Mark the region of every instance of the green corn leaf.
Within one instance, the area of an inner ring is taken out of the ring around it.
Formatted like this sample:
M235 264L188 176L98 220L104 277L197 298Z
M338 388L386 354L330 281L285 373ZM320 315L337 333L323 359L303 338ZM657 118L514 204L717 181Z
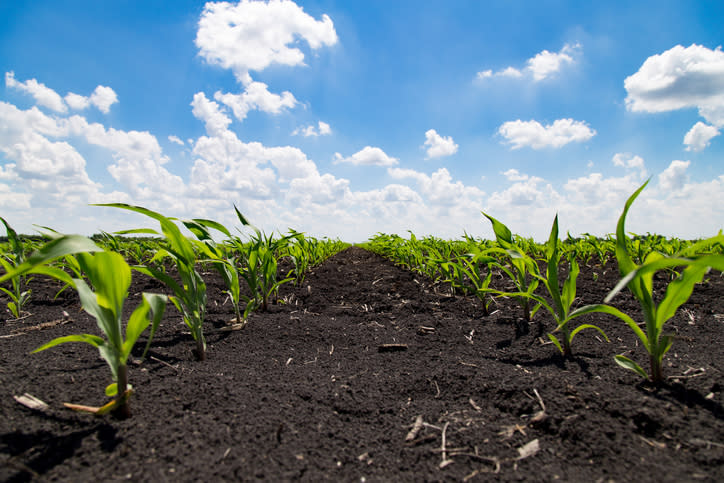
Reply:
M234 208L236 213L239 220L242 224L244 226L252 226L250 222L245 218L235 205L234 204Z
M19 238L14 230L3 217L0 217L0 221L5 225L7 236L12 251L15 256L16 263L23 263L23 248Z
M37 353L64 343L73 342L80 342L87 343L97 348L101 347L106 342L101 337L89 334L77 334L75 335L71 335L59 337L33 350L31 353Z
M496 219L486 213L482 212L483 215L491 221L496 238L503 248L511 248L513 244L512 232L508 228L508 227Z
M160 222L163 233L166 237L172 249L178 253L180 258L186 261L191 261L196 259L191 245L189 241L181 232L177 225L169 218L161 214L139 206L134 206L123 203L110 203L106 204L95 204L91 206L114 207L136 212L150 217Z
M581 324L571 331L569 340L571 343L576 334L585 329L594 329L598 331L604 338L608 342L610 341L604 331L600 328L592 324Z
M112 311L114 317L120 319L122 308L128 293L131 282L131 269L121 255L115 252L99 252L95 254L79 253L77 258L83 272L87 276L95 290L98 304Z
M570 262L569 276L564 283L561 298L562 304L566 310L569 310L573 303L576 297L576 290L577 278L580 272L579 266L575 258L572 258Z
M616 247L615 251L621 273L624 276L635 269L636 265L633 261L628 251L627 242L628 239L625 230L625 220L628 212L633 202L650 181L650 178L630 196L626 202L624 209L618 221L616 233ZM643 294L639 292L640 290L639 286L631 283L630 287L636 298L640 300L643 298Z
M554 334L548 333L547 335L548 337L553 343L557 348L561 354L564 354L564 350L558 338L553 335Z
M144 302L150 306L153 318L151 324L151 330L143 353L141 357L142 361L145 358L165 310L168 297L160 294L152 294L144 293L143 296Z
M83 279L74 279L75 287L80 299L82 307L87 313L94 317L100 330L105 334L110 344L114 347L120 349L122 345L122 335L120 331L120 314L115 313L111 308L102 306L98 302L97 296Z
M162 316L165 309L166 297L162 295L144 293L140 305L134 310L129 319L126 329L126 337L121 354L121 363L125 364L132 348L141 334L151 323L148 316L150 311L155 325L149 338L149 343Z
M640 375L643 379L648 379L648 375L637 363L630 359L622 355L615 355L614 358L617 364L622 367L633 371Z
M36 267L66 255L84 252L104 251L91 240L86 237L79 235L64 235L47 243L28 257L25 262L19 265L12 270L5 273L0 279L0 283L10 279L32 271Z
M705 264L692 264L685 269L678 278L669 283L663 299L660 303L656 313L656 323L657 327L662 327L664 323L672 317L680 306L688 300L692 293L694 286L702 281L709 269Z

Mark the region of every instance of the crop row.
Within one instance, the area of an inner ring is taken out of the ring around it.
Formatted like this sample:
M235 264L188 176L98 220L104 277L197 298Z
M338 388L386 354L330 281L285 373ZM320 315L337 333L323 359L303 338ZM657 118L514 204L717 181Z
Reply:
M265 311L282 284L303 281L309 269L349 245L339 241L319 240L291 230L285 235L268 235L256 228L235 208L238 220L253 233L244 237L234 234L224 225L209 219L176 220L145 208L123 204L103 205L140 213L157 221L161 229L130 229L113 234L102 232L95 240L79 235L63 235L48 229L50 241L23 241L6 221L0 217L7 231L7 240L0 257L5 272L0 278L0 283L8 281L9 285L0 288L10 299L6 307L17 319L32 296L27 286L29 275L42 275L54 278L77 291L83 309L95 318L103 336L91 334L75 334L56 338L32 352L38 352L64 343L83 342L96 347L110 368L112 380L105 391L112 401L100 408L74 405L68 407L97 414L112 413L122 418L131 415L128 402L132 389L128 382L127 361L135 344L143 332L151 327L142 359L146 354L169 300L179 311L195 342L194 353L199 361L206 358L204 324L207 297L202 268L210 267L221 275L235 311L237 327L243 327L251 310ZM122 318L123 306L128 297L133 270L161 281L173 295L143 293L140 303L124 325ZM283 257L289 259L293 268L284 277L279 277L278 262ZM178 224L182 225L194 236L185 236ZM127 235L155 237L127 240ZM216 241L214 236L224 235L223 241ZM168 271L168 267L175 267L175 275Z
M608 340L604 331L595 325L584 323L574 326L574 319L595 312L609 314L625 322L649 353L649 371L625 355L615 355L618 364L657 384L663 381L662 361L675 339L664 331L665 324L690 297L696 284L701 283L711 268L724 272L724 236L720 230L719 235L703 240L691 241L668 239L658 235L629 235L625 230L625 219L632 204L648 182L629 197L617 224L615 234L602 239L586 234L581 238L559 239L558 215L554 219L548 242L540 244L531 239L512 234L508 227L488 214L482 213L492 224L496 240L478 240L465 234L464 240L446 241L432 237L419 239L411 233L409 240L396 235L379 234L366 243L367 248L392 260L402 266L448 284L453 295L457 293L476 295L482 302L483 314L488 315L492 297L514 298L520 306L524 320L529 321L540 308L548 311L557 324L548 336L564 356L570 357L572 340L581 330L594 329ZM576 307L576 285L581 263L604 266L611 260L616 260L621 279L600 303ZM627 314L608 303L626 287L640 304L641 313ZM665 271L668 275L668 284L663 297L658 301L654 299L653 280L657 271ZM499 290L490 285L494 274L502 276L514 290ZM563 280L559 271L562 259L568 262L567 276Z

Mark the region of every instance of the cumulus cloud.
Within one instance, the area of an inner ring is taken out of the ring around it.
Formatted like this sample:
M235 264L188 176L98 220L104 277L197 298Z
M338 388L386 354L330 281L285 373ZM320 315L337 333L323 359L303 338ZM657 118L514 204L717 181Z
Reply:
M110 106L119 101L114 90L110 87L98 85L91 95L87 97L70 92L63 98L69 107L75 110L82 110L87 108L91 105L95 106L102 112L106 114L110 111Z
M85 109L92 105L96 107L103 113L108 113L112 104L118 102L117 96L115 92L112 88L99 85L89 97L70 92L63 98L57 92L34 79L32 79L22 82L17 81L14 76L14 71L6 72L5 78L7 87L14 88L26 93L32 96L37 104L50 109L56 112L65 114L68 110L68 105L71 109L78 110Z
M616 166L622 167L633 170L638 170L641 178L645 177L647 172L646 171L645 164L643 158L637 155L633 155L629 153L616 153L612 159L613 164Z
M482 80L497 77L519 78L528 77L532 78L534 82L538 82L553 76L562 69L565 65L575 63L575 58L580 52L582 48L579 43L573 44L566 43L559 52L551 52L545 49L526 61L526 67L520 69L510 66L495 72L490 69L478 72L476 76L478 80Z
M345 158L339 153L335 153L335 164L345 163L360 166L392 166L398 164L398 159L388 156L381 148L367 146L351 156Z
M530 147L534 149L540 149L549 147L559 148L572 142L584 142L589 140L597 133L584 122L571 119L560 119L549 125L543 126L536 120L524 121L519 120L506 122L498 128L498 133L505 138L506 142L512 145L512 149L518 149L524 147Z
M222 133L228 128L232 121L231 119L217 103L209 100L203 92L199 92L195 94L191 103L192 109L192 114L198 119L204 122L206 130L209 135L214 135Z
M243 85L251 82L250 71L261 71L273 64L292 66L304 65L304 53L297 47L300 41L305 41L312 50L336 44L338 40L332 20L325 14L318 22L294 2L286 0L272 0L268 2L255 2L244 0L235 4L224 2L207 2L198 24L198 29L195 42L200 54L208 63L231 69Z
M720 134L719 130L714 126L708 125L702 122L697 122L685 135L683 143L687 145L686 150L689 151L701 151L710 145L710 140Z
M57 112L62 113L67 112L67 107L60 96L57 92L34 79L30 79L24 82L17 81L14 76L14 72L10 71L5 73L5 82L7 87L17 89L32 96L38 105L45 107Z
M686 172L687 169L690 164L690 161L673 160L670 164L658 177L660 188L665 191L678 191L682 189L688 180L688 176Z
M295 129L291 134L295 136L297 135L301 135L305 137L314 137L326 135L330 135L332 132L330 125L322 121L319 121L317 126L311 125L300 127Z
M392 177L398 179L413 179L417 184L422 194L430 201L431 205L442 207L450 207L455 205L472 206L480 202L485 193L477 187L464 185L461 181L457 181L453 182L452 177L448 170L444 168L439 169L430 175L410 169L392 168L388 168L388 174Z
M433 128L425 132L426 140L423 145L423 147L427 147L427 158L429 159L446 156L454 155L458 150L458 145L455 144L451 136L445 137L439 135Z
M707 121L717 127L724 127L724 53L719 46L714 50L693 43L689 48L678 45L660 54L653 55L646 60L636 73L625 79L624 86L627 92L626 103L627 108L632 111L653 113L670 111L687 108L697 108L700 115Z
M250 110L257 109L267 113L278 114L285 108L293 108L298 102L291 93L286 91L280 95L269 92L267 84L259 82L251 82L246 87L245 91L241 94L222 93L218 90L214 95L214 99L222 103L231 108L234 115L239 121L243 121Z

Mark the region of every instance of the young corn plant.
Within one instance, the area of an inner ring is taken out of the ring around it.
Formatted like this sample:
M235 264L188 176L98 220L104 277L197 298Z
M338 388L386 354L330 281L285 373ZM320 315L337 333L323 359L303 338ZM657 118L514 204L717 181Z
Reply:
M0 290L9 297L11 301L7 303L7 307L15 318L18 319L22 316L24 306L29 300L31 295L31 291L27 286L30 280L23 276L20 276L10 279L12 290L0 286ZM5 225L8 240L10 247L10 251L0 256L0 263L6 272L10 272L14 268L22 264L25 260L25 251L22 242L15 231L4 218L0 217L0 221Z
M663 380L662 359L672 346L674 339L672 335L664 334L664 326L675 314L678 308L688 300L696 284L701 282L711 267L724 272L724 254L702 252L703 249L724 242L724 236L721 232L716 236L693 244L672 256L666 256L655 251L649 251L639 266L630 253L630 245L624 227L627 214L633 202L648 183L648 180L629 197L618 222L616 234L616 256L622 278L606 298L604 302L608 302L626 286L641 305L645 327L640 327L633 319L623 314L618 316L633 330L649 354L649 374L638 364L624 355L615 355L615 360L620 366L633 371L655 384L660 384ZM676 278L669 283L662 300L657 304L653 298L653 277L656 272L675 268L683 269Z
M499 246L488 250L489 255L501 254L508 259L508 266L498 263L497 265L512 281L516 289L514 298L519 304L522 310L524 320L529 323L541 305L537 303L531 308L530 300L539 283L539 279L532 276L538 269L536 262L530 257L526 253L513 239L512 232L501 222L483 212L483 215L491 221L497 242Z
M212 220L200 219L195 219L188 221L183 221L184 225L193 233L202 244L200 249L209 260L203 260L210 263L215 270L221 275L227 288L226 292L232 302L235 312L235 324L244 325L248 314L242 315L240 308L241 297L238 256L231 255L231 251L227 245L216 243L211 235L210 229L214 229L224 234L230 241L232 236L228 229L221 224Z
M158 221L161 227L161 233L151 229L135 229L118 232L118 234L151 234L163 236L166 242L165 247L158 250L154 257L145 265L135 265L133 269L156 279L163 283L175 294L169 298L176 308L182 313L184 322L190 330L196 346L193 352L198 361L206 360L206 342L203 330L203 326L206 310L206 285L196 266L198 260L193 241L182 234L179 228L172 219L145 208L121 203L111 203L94 205L99 206L120 208L146 215ZM177 281L153 263L168 257L175 263L181 283ZM197 242L197 247L204 244Z
M496 259L488 255L486 251L477 249L477 247L472 247L472 252L461 257L456 261L459 272L463 273L466 277L466 282L473 286L468 289L483 303L483 316L490 316L490 308L491 300L488 294L490 293L489 285L492 279L493 273L492 267L497 263Z
M145 355L165 309L166 299L164 295L144 293L140 304L131 315L124 330L122 322L122 311L131 281L131 269L120 254L101 250L88 238L74 236L64 236L54 240L29 257L27 261L4 275L0 281L20 276L25 273L37 273L52 276L72 286L78 293L83 309L96 319L97 324L105 338L91 334L76 334L56 338L31 352L36 353L65 343L76 342L87 343L97 348L111 370L112 381L105 389L105 395L115 399L100 408L66 403L67 407L100 415L111 413L120 418L130 417L129 398L133 391L128 382L128 370L127 363L132 350L140 335L151 325L151 332L146 345ZM76 258L83 274L87 277L90 285L82 278L71 278L65 271L44 265L61 256L69 256L77 252Z
M251 293L251 297L245 297L247 304L244 313L245 319L251 311L258 309L267 312L270 299L277 293L280 286L294 280L293 276L278 280L277 273L278 264L277 255L289 242L293 235L288 235L275 240L273 234L268 236L252 225L235 207L237 215L242 225L251 227L255 233L246 244L238 237L232 237L232 241L241 254L243 269L241 276L246 281Z
M527 292L496 292L504 296L529 298L547 310L554 319L557 326L555 330L561 332L561 340L551 332L547 335L564 357L570 357L572 353L571 345L574 337L581 331L585 329L596 329L608 342L608 338L602 329L592 324L582 324L571 330L569 326L571 321L580 316L596 312L623 315L622 313L613 307L604 304L588 305L572 310L573 305L576 298L576 283L579 272L579 266L574 255L569 259L570 267L568 275L561 288L558 267L561 260L561 254L559 250L558 230L558 217L556 214L545 250L546 272L545 276L541 275L538 270L531 271L531 275L540 281L546 289L552 303L550 303L542 296Z

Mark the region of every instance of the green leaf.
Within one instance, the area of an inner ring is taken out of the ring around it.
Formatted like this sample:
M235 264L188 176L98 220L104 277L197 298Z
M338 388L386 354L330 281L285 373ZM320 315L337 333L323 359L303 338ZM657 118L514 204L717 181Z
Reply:
M630 359L622 355L615 355L614 358L617 364L622 367L633 371L640 375L643 379L648 379L648 376L644 370L636 363Z
M628 212L633 202L650 181L650 178L630 196L626 202L624 209L618 221L616 233L616 247L615 251L619 266L620 272L624 276L636 268L636 265L628 252L627 241L628 239L625 230L625 220ZM643 294L639 293L639 287L631 283L630 287L636 298L640 300L643 298Z
M115 397L118 393L118 387L116 382L110 384L106 387L105 392L106 396L111 397Z
M74 279L75 287L81 301L82 308L88 313L95 318L98 326L108 339L109 343L115 347L120 349L122 343L119 322L113 312L108 308L99 305L95 294L83 279Z
M571 343L576 334L585 329L594 329L598 331L604 338L608 342L610 342L604 331L599 327L592 324L582 324L578 326L572 331L571 331L569 340Z
M37 353L64 343L75 342L80 342L87 343L97 348L101 347L106 342L101 337L88 334L77 334L75 335L71 335L59 337L33 350L31 353Z
M122 256L115 252L100 252L95 254L79 253L77 258L83 272L87 276L95 290L97 300L99 305L110 310L116 319L120 319L123 305L127 296L131 281L131 269Z
M165 309L168 298L165 295L144 293L143 296L144 301L151 307L152 316L151 329L144 351L140 359L144 359L147 353L156 331L159 325Z
M549 333L550 334L547 334L549 339L551 340L558 349L561 354L564 354L564 350L559 340L553 334Z
M487 213L482 212L483 215L491 221L496 238L503 248L511 248L513 245L512 233L507 226L491 216L486 214Z
M29 272L36 267L66 255L84 252L104 251L91 240L86 237L79 235L63 235L61 237L51 240L29 256L26 261L0 277L0 283L10 279Z
M656 323L657 327L662 327L666 321L673 317L677 309L688 300L693 291L694 285L701 282L709 269L705 264L692 264L685 269L678 278L669 283L664 296L658 307L656 314Z

